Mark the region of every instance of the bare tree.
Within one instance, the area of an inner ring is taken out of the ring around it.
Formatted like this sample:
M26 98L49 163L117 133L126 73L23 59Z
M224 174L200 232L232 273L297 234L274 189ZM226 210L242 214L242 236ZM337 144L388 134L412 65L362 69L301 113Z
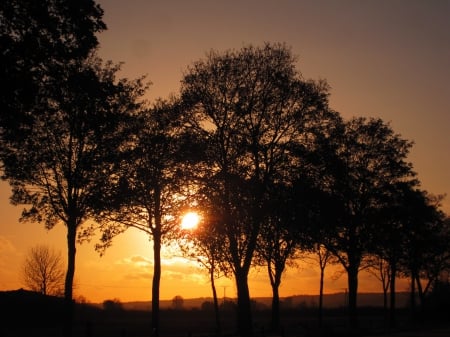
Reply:
M319 326L322 327L323 315L323 295L324 285L325 269L328 263L333 261L333 257L330 251L326 249L326 247L322 244L317 244L315 251L317 255L317 259L319 263L320 271L320 275L319 298Z
M385 259L379 256L375 256L371 258L373 261L367 270L367 272L377 278L381 282L383 291L383 308L386 316L388 306L388 293L392 279L395 278L395 274L391 276L392 270L390 263Z
M47 295L63 296L64 292L65 272L65 266L63 262L61 253L54 250L45 245L38 245L32 248L31 248L26 257L23 267L23 277L26 287L34 291Z

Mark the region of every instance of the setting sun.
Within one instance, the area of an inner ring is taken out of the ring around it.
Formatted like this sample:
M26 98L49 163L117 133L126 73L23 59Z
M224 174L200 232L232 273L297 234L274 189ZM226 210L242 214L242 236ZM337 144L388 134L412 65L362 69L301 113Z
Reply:
M195 212L190 212L186 214L185 214L182 220L181 224L181 228L184 229L192 229L196 227L200 219L199 215Z

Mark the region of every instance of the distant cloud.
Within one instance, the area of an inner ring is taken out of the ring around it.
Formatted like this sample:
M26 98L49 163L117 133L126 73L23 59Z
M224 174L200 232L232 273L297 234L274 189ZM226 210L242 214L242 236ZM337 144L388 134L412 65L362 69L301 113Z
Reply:
M162 273L161 277L164 282L176 281L179 282L193 282L197 284L204 284L208 283L207 277L206 273L199 268L194 262L180 257L175 257L171 258L162 258L161 262L162 268ZM146 257L139 255L135 255L117 261L115 264L126 270L123 274L123 279L129 281L145 280L147 281L153 277L153 266L154 264L152 260Z
M135 255L133 256L124 258L116 262L117 265L131 265L139 268L143 267L147 268L153 265L153 261L150 259L141 255Z

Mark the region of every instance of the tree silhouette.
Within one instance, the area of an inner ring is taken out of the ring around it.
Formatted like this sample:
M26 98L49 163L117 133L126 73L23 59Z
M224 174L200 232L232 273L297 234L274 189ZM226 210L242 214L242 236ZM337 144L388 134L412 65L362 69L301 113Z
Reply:
M341 133L331 139L334 150L334 156L330 156L328 163L330 168L331 194L337 206L334 210L335 221L327 228L332 235L327 237L326 248L332 252L343 266L348 276L349 302L349 311L350 325L354 328L358 327L357 310L358 272L367 266L363 263L373 248L374 236L378 229L374 224L376 215L381 211L386 202L390 186L399 182L412 179L414 175L411 169L411 164L405 161L407 155L412 144L393 132L392 128L379 119L354 118L344 123Z
M228 51L223 53L211 52L204 61L194 63L182 80L182 98L203 124L207 135L205 142L209 147L206 152L210 172L203 182L202 194L214 207L213 213L216 219L228 253L225 258L235 277L238 296L238 328L241 335L252 335L251 303L247 279L265 212L265 204L269 198L268 184L278 179L282 181L289 165L289 144L294 140L307 141L307 134L314 134L312 126L327 111L327 94L325 85L303 80L295 69L293 56L285 46L267 44L259 48L249 46L237 51Z
M374 255L371 259L367 272L374 276L380 281L382 285L383 295L383 309L385 313L385 317L387 317L388 305L388 292L390 288L393 293L394 301L390 303L395 309L395 286L391 288L391 282L395 282L395 277L397 276L390 274L394 271L395 275L397 271L391 267L389 261L380 256Z
M201 220L195 229L182 231L179 241L179 245L184 255L200 264L200 266L206 269L208 273L213 297L213 303L216 325L216 333L221 335L221 326L219 304L215 280L223 276L228 276L230 272L228 265L224 263L223 255L225 254L223 245L219 233L214 232L218 227L211 225L214 219L205 217L208 212L205 211L209 205L199 202L198 208L204 211L197 210L201 215Z
M51 0L34 1L30 0L10 0L0 2L0 43L2 47L0 77L4 83L9 83L0 91L0 103L3 111L0 117L0 126L2 130L2 138L6 138L16 142L25 141L27 136L34 130L32 126L33 120L38 115L52 112L52 97L54 90L66 81L67 71L67 65L77 63L87 57L91 51L97 47L98 43L96 34L106 28L102 20L103 11L95 2L88 0L79 1Z
M30 177L29 171L44 169L35 163L24 165L27 154L34 159L50 160L49 156L43 156L42 151L35 151L34 147L38 144L36 130L42 137L43 129L49 125L43 121L61 108L62 103L61 90L68 89L68 79L80 69L79 65L98 44L96 34L106 28L102 20L103 10L91 0L75 1L53 0L33 1L11 0L0 2L0 43L2 47L0 76L5 84L0 93L0 103L2 110L0 117L0 154L5 173L4 177L13 185L16 202L20 199L28 199L27 203L31 202L22 187L36 184L36 179ZM65 295L67 307L67 316L64 333L67 337L71 335L72 280L73 260L69 258ZM57 181L41 181L37 185L53 184ZM74 250L70 247L69 255L74 257ZM34 194L34 201L38 202L38 194ZM73 211L66 208L63 212L69 213ZM19 151L26 156L20 159ZM73 220L65 219L67 224ZM51 197L46 200L51 203ZM41 200L41 205L47 201ZM45 215L50 215L50 211Z
M270 200L267 205L269 212L262 225L260 234L256 250L256 260L257 264L265 265L267 269L270 283L272 289L271 328L272 332L281 332L280 317L280 307L279 288L281 284L282 276L287 265L294 265L294 261L299 258L301 250L306 250L311 243L307 237L309 231L305 228L310 224L306 223L302 208L295 194L296 189L291 186L281 185L271 187Z
M410 198L416 193L413 192L418 181L411 181L409 182L399 182L387 187L386 192L387 199L381 210L375 217L375 221L378 225L378 230L375 234L374 241L381 243L375 246L373 252L376 256L372 260L371 264L375 263L378 271L378 278L382 280L384 293L388 286L390 291L389 310L389 326L396 327L396 280L403 268L401 262L408 245L409 225L412 219L415 217L416 207L411 207L414 201Z
M323 244L317 243L314 250L317 255L320 270L319 293L319 309L318 307L319 312L318 317L319 323L319 327L322 327L323 317L323 301L324 283L325 269L328 264L333 261L333 256L330 251L326 249L326 248Z
M404 215L402 218L403 241L402 252L400 259L400 266L402 274L411 278L411 304L412 314L415 315L416 311L416 285L418 295L420 302L420 306L424 302L424 298L435 280L437 280L441 271L448 267L449 254L448 251L448 230L445 226L445 216L439 209L440 202L442 198L441 196L437 197L429 194L425 191L416 188L407 190L405 194ZM422 285L421 279L426 281L425 288Z
M152 333L157 337L159 333L159 293L161 277L161 247L165 240L173 239L180 226L182 211L191 203L188 180L189 162L195 158L192 139L195 134L189 133L178 103L174 100L170 102L160 100L150 109L136 115L130 125L133 132L133 141L129 143L127 147L121 150L123 154L122 158L116 162L117 169L113 170L113 174L108 178L110 183L99 195L103 203L97 220L101 222L102 242L96 247L102 251L111 245L113 238L129 228L135 228L147 234L153 242L154 267L152 285Z
M23 275L26 286L33 291L39 292L45 295L62 296L64 293L64 285L65 267L63 262L61 253L51 249L45 245L38 245L30 249L25 259L23 267Z
M177 310L179 310L183 309L184 305L184 300L182 296L178 295L176 295L172 300L172 307Z
M139 80L134 82L123 80L116 82L115 75L119 68L109 63L102 64L101 60L94 57L84 61L76 66L68 65L65 73L66 81L53 89L53 98L48 98L52 109L33 115L32 132L23 139L19 133L18 141L3 139L0 153L4 168L4 178L8 180L12 188L11 203L28 205L22 214L22 220L44 223L49 230L59 223L65 225L67 232L68 263L65 284L65 298L68 308L66 334L71 335L72 304L77 234L81 233L81 226L90 218L94 218L99 187L104 181L105 172L110 171L115 160L114 154L118 152L122 142L126 139L124 132L129 111L135 107L135 98L141 94L140 90L142 86Z

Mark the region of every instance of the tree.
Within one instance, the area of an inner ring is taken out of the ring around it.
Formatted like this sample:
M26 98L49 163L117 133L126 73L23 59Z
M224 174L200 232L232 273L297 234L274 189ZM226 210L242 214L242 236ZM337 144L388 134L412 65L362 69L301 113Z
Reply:
M344 124L340 114L330 112L327 119L317 125L313 140L307 147L302 144L295 144L295 153L299 164L294 175L294 203L295 215L294 219L297 228L294 229L304 250L314 253L316 257L315 262L319 263L320 272L319 289L319 306L318 314L319 326L322 326L323 310L323 292L325 268L330 263L339 263L331 251L327 249L326 242L335 235L334 229L337 211L341 209L341 205L332 192L333 179L329 173L329 161L335 150L330 144L335 144L336 137L341 133Z
M45 124L41 121L60 108L56 102L61 103L60 88L67 88L68 68L78 71L78 64L84 60L98 44L96 34L106 28L102 20L103 10L91 0L76 1L70 0L46 0L42 1L22 0L7 0L0 3L0 43L2 47L0 76L6 84L0 94L0 105L2 109L0 116L0 148L2 165L1 169L6 172L5 177L14 185L16 201L23 198L19 197L21 185L33 185L26 173L17 173L24 161L12 159L10 154L4 155L11 149L25 149L35 159L44 154L29 147L36 138L36 131L41 132ZM67 336L71 335L71 309L72 305L71 276L72 265L69 260L65 294L67 309L67 320L64 333ZM22 171L29 170L38 165L24 165ZM10 168L19 163L15 174L11 175ZM42 160L51 160L46 155ZM45 182L41 181L39 185L44 186Z
M216 325L216 334L221 335L221 327L219 305L215 280L220 277L229 275L230 271L227 265L223 263L224 248L219 234L214 232L217 227L211 225L214 220L206 218L207 212L202 212L201 220L195 229L183 231L179 245L184 255L200 264L200 266L206 269L209 275L211 286ZM207 209L207 204L199 203L198 208Z
M318 315L319 319L319 327L322 327L323 315L323 301L324 283L325 269L329 262L333 262L333 257L330 251L326 249L325 245L318 243L315 248L315 252L317 255L320 270L319 293L319 309L318 307L319 313Z
M44 295L62 296L64 293L64 285L65 267L63 262L61 253L49 248L48 246L42 245L38 245L30 249L25 259L23 269L23 276L25 284L28 288Z
M115 312L119 312L124 310L123 305L120 301L119 299L109 299L111 300L107 300L103 301L103 309L106 311Z
M308 232L305 228L307 225L304 220L302 212L302 208L298 201L293 188L286 186L273 186L271 189L271 199L267 205L269 208L269 213L263 222L256 250L256 258L257 264L266 265L270 283L272 289L271 328L272 332L281 332L280 317L280 309L279 288L281 284L281 279L287 265L294 264L294 260L299 257L299 251L306 248L309 243L306 238Z
M19 133L16 139L1 139L0 157L3 163L3 178L8 180L12 188L11 203L28 205L21 215L21 220L43 223L48 230L59 224L63 224L67 230L67 241L68 257L64 296L67 304L67 321L64 334L70 335L73 304L73 282L75 270L76 241L82 225L96 214L98 192L105 179L105 172L110 172L124 142L128 142L127 129L129 115L140 106L138 102L145 88L140 79L135 81L121 80L117 81L115 77L119 67L92 56L76 65L70 64L64 69L65 81L52 89L52 96L48 97L41 113L33 115L33 121L30 126L33 131L24 140Z
M184 300L182 296L178 295L176 295L172 300L172 307L177 310L179 310L183 309L184 304Z
M192 64L182 81L182 98L207 133L204 141L209 147L205 152L210 169L208 175L204 177L201 193L211 204L218 229L227 252L225 259L234 274L238 296L238 329L242 336L252 335L252 322L250 296L247 279L266 211L265 204L269 198L268 185L276 180L283 181L288 166L292 164L289 155L289 144L294 140L307 142L307 135L314 135L313 127L327 110L327 89L326 84L303 80L295 68L295 59L284 45L267 44L262 47L247 46L238 51L212 52L205 59Z
M20 140L25 141L26 137L32 132L33 119L39 114L48 113L51 109L49 98L55 89L65 82L67 64L76 63L84 59L97 47L98 43L96 34L107 28L102 20L103 12L101 8L91 0L76 1L72 0L45 0L41 1L25 0L7 0L0 3L0 43L2 47L0 77L4 83L8 83L0 93L0 105L2 109L0 116L1 137L12 139L16 142Z
M391 288L391 282L396 282L392 280L396 277L391 275L392 269L390 265L388 260L376 255L371 258L370 266L367 268L367 272L374 276L380 281L382 285L383 295L383 310L385 314L385 319L387 322L388 312L388 292L390 288L392 292L393 290L393 296L395 299L395 287ZM395 300L390 304L395 306Z
M374 242L379 242L380 244L375 246L373 252L374 256L371 260L371 266L368 270L374 270L371 268L375 265L377 270L376 275L381 280L385 298L388 289L390 290L389 309L389 323L390 327L396 327L396 279L403 268L401 264L404 255L404 251L409 249L408 244L409 227L412 219L416 217L416 211L420 209L414 199L414 190L419 181L402 181L392 184L386 188L386 200L380 211L375 217L375 222L379 230L375 233Z
M437 197L429 194L425 191L415 188L406 191L404 208L407 210L402 218L403 240L402 253L400 257L400 266L402 274L410 277L411 281L411 306L413 315L415 314L416 306L416 285L421 306L423 304L425 296L431 288L433 283L438 279L441 271L445 269L449 259L448 246L448 230L445 226L444 215L439 209L440 203L442 196ZM425 286L421 285L423 280L426 281Z
M108 178L109 182L98 196L101 201L100 211L97 218L101 225L102 236L101 243L96 247L102 251L112 244L113 238L130 228L135 228L147 234L153 241L154 264L152 286L152 335L159 336L159 293L161 277L161 247L164 242L176 237L175 233L179 230L181 214L191 201L188 180L189 164L195 157L195 149L191 140L195 137L194 133L189 133L177 100L173 98L171 102L159 100L151 109L147 109L135 117L130 123L133 134L133 141L128 144L127 148L122 149L123 156L115 162L116 168Z
M327 230L329 234L325 243L327 249L333 253L345 269L348 277L350 326L354 328L358 327L357 312L357 300L358 274L361 269L366 267L364 260L373 249L374 237L378 230L374 220L386 204L387 196L391 185L410 180L414 177L411 164L405 161L412 144L395 133L390 126L379 119L354 118L344 123L342 130L331 139L334 144L329 144L335 153L328 158L330 187L328 189L335 203L334 212L335 221L330 223Z

